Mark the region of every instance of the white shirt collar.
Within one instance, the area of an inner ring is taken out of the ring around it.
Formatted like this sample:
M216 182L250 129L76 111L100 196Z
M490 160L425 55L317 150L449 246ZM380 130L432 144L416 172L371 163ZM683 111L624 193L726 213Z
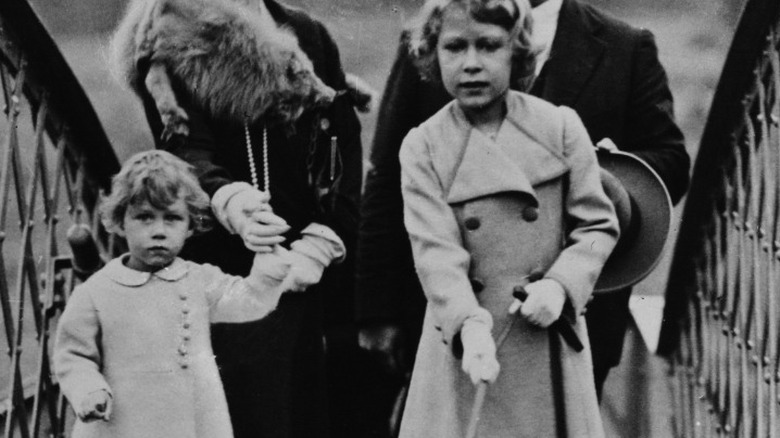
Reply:
M557 28L560 11L562 6L563 0L548 0L532 9L532 16L534 20L533 35L533 40L537 47L543 48L537 57L536 74L539 74L544 64L549 57L551 48Z

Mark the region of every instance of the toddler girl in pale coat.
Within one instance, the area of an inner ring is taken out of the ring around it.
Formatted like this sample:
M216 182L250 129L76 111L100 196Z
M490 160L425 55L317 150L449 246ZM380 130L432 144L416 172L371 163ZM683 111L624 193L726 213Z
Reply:
M130 252L111 261L74 291L59 322L54 354L54 368L62 390L79 417L72 437L232 437L232 430L223 390L211 346L209 328L212 322L243 322L262 318L274 309L285 287L282 283L290 268L280 249L256 255L251 273L245 278L228 275L215 266L196 264L176 257L188 237L204 228L210 202L185 162L166 152L156 150L140 153L130 158L113 180L112 191L102 206L103 220L108 229L126 238Z

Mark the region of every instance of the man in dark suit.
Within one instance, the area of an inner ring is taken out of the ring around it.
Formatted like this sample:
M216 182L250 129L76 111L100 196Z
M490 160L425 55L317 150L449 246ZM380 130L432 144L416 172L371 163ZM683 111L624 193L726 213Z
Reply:
M646 161L661 177L676 204L688 187L690 159L685 149L683 136L674 119L672 97L665 72L659 61L654 37L648 30L635 28L576 0L530 0L534 10L535 34L542 49L536 78L529 92L555 104L569 106L579 114L594 143L608 138L620 150L635 154ZM451 99L441 85L423 82L408 55L403 39L385 90L378 119L362 203L357 262L357 316L361 325L360 340L362 347L376 353L388 370L395 373L410 369L419 338L425 307L425 299L414 270L409 241L403 226L398 151L407 132L432 115ZM586 315L591 342L596 385L599 398L609 370L619 363L629 318L628 301L631 289L594 297Z

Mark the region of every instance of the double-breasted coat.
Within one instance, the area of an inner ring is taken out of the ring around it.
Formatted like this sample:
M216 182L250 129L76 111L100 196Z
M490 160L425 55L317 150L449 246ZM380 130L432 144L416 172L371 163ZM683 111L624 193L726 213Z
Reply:
M113 412L109 421L77 422L71 435L75 438L134 437L157 438L231 438L233 434L225 396L211 346L210 322L245 322L262 318L275 308L281 290L256 290L247 279L226 274L215 266L200 265L177 258L169 267L154 273L136 271L125 266L120 258L115 258L74 291L59 322L53 358L55 372L63 392L74 406L79 406L85 396L92 392L104 390L113 395Z
M401 437L463 437L474 398L474 387L451 348L464 320L484 308L492 315L494 339L511 324L508 336L497 348L501 371L495 383L489 386L481 417L480 436L495 438L556 436L583 437L603 436L592 372L587 333L582 312L598 276L617 239L618 229L613 207L601 188L594 148L575 111L517 92L507 93L507 115L494 142L469 124L456 102L449 104L405 138L400 154L405 224L411 240L416 269L428 300L422 335L401 428ZM566 315L587 348L577 353L558 336L507 313L514 286L524 283L531 272L540 270L563 286L567 296Z
M563 0L550 56L530 93L554 104L572 107L581 118L592 140L611 138L621 151L633 153L643 159L659 174L676 204L687 189L690 160L685 148L683 134L675 122L673 101L666 73L660 62L654 36L649 30L631 26L580 0ZM361 207L361 221L358 247L356 308L358 321L363 324L390 323L404 326L413 356L425 307L425 300L413 269L411 252L403 225L398 152L404 136L452 99L440 83L423 81L411 59L408 46L403 38L385 88L372 147ZM628 309L629 290L597 296L588 307L588 324L593 347L593 358L599 383L604 381L607 371L620 361L624 335L630 316Z

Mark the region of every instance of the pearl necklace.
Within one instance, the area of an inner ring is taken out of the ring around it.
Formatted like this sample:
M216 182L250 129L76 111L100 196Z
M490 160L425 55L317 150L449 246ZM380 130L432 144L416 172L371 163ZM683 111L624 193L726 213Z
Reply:
M255 160L248 122L244 122L244 128L245 140L249 162L250 173L253 186L259 190L260 190ZM269 173L267 128L264 124L263 131L263 190L270 196L270 180Z

